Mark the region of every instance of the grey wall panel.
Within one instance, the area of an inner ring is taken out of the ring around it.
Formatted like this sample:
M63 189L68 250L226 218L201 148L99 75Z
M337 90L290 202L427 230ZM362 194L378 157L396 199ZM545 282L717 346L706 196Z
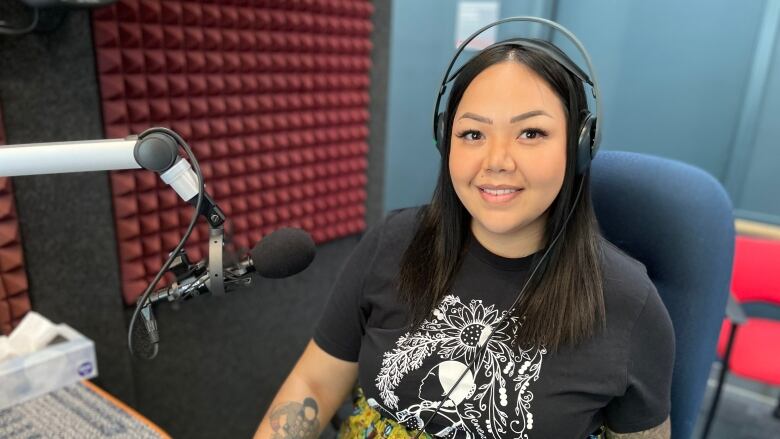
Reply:
M384 213L384 197L386 134L386 117L388 101L388 86L391 24L391 8L393 1L377 1L373 3L375 8L372 20L374 28L371 38L373 46L371 57L372 61L370 96L371 100L370 106L368 167L367 171L368 179L366 210L366 221L369 227L380 220Z
M131 404L135 402L134 387L126 345L124 341L125 326L122 310L109 186L106 173L14 177L14 185L33 309L54 321L67 323L95 341L100 375L96 381L102 387ZM61 25L52 33L36 33L18 37L0 37L0 100L3 104L8 144L102 138L102 133L88 13L83 11L66 15Z
M668 0L650 2L605 0L586 2L560 0L556 19L576 33L590 50L600 76L604 105L604 148L649 153L676 159L699 166L723 181L724 175L739 117L764 6L763 1L741 2L737 8L734 2L701 0L683 2Z
M390 51L390 70L387 115L384 206L386 210L424 203L428 200L435 183L438 170L438 156L431 139L431 109L437 84L449 59L453 52L455 9L444 2L423 2L411 0L395 0L392 9L392 27Z
M735 161L734 178L732 190L736 196L735 204L740 215L746 218L780 225L780 195L777 190L780 186L780 3L776 0L767 7L765 19L769 20L763 30L761 43L768 45L769 56L761 56L755 65L757 82L761 81L756 91L757 99L747 101L744 110L753 116L742 132L738 132L735 141L735 147L744 148L745 159Z

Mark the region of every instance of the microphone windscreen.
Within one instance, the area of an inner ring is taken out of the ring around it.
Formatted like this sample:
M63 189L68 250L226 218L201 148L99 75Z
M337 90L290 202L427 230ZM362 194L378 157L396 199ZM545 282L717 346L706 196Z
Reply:
M142 316L139 315L132 332L133 346L134 355L140 358L149 359L153 358L155 351L155 346L152 341L150 335L145 326Z
M260 275L267 278L284 278L299 273L309 266L314 258L316 251L315 245L310 235L301 229L289 228L281 228L264 237L250 252L255 270Z

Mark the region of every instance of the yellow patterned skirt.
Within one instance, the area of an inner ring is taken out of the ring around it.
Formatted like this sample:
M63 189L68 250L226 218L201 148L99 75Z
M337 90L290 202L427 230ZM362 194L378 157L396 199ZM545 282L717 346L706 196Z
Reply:
M342 423L336 439L404 439L415 438L419 431L414 429L410 431L404 426L392 419L385 418L375 409L369 406L361 388L357 387L353 393L353 410L350 416ZM585 439L604 439L604 427L590 435ZM420 435L420 439L434 439L430 434L424 432Z
M375 409L369 406L361 388L356 388L354 393L353 406L353 413L342 424L339 430L338 439L377 439L381 438L396 439L403 439L414 438L418 434L418 430L409 430L404 426L392 419L385 418ZM420 435L420 439L432 439L432 436L424 432Z

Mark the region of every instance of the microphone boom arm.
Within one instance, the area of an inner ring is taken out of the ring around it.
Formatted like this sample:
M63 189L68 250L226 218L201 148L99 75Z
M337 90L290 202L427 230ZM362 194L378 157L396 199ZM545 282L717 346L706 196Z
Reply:
M164 182L171 186L183 200L195 206L198 191L197 179L188 162L178 156L178 143L170 136L160 133L153 133L141 138L135 134L122 139L116 139L37 143L0 146L0 177L117 170L146 169L159 173ZM201 210L198 214L204 216L212 228L218 227L224 223L225 215L209 194L205 192Z
M139 138L134 135L121 139L36 143L0 146L0 176L16 176L115 170L138 169L143 167L135 158L134 151Z

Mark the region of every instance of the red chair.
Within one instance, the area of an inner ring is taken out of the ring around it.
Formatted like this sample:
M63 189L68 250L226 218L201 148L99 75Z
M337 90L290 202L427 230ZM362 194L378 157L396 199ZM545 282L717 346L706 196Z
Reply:
M736 238L730 298L718 344L718 354L723 364L712 405L706 421L702 439L707 437L716 410L726 373L730 371L736 375L780 387L780 240L771 240L740 236ZM773 415L780 419L780 399Z

